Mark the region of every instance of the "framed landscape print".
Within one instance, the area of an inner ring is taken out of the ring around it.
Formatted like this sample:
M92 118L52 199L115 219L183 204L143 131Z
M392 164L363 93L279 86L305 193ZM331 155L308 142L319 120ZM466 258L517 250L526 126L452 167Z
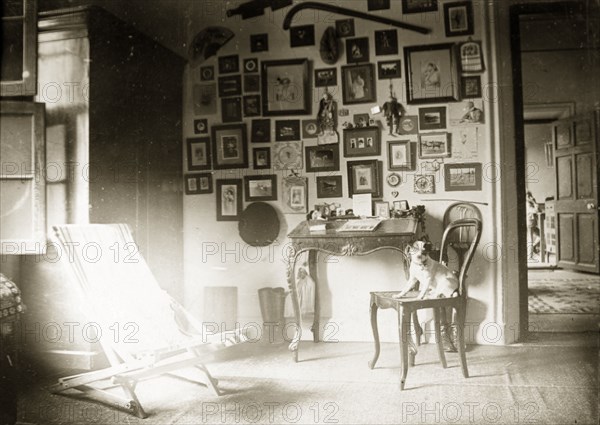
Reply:
M463 163L461 164L444 164L444 171L445 191L480 191L482 187L482 163Z
M433 133L424 133L419 135L418 148L420 159L441 158L448 157L450 156L450 133L444 132L437 132Z
M446 107L427 107L425 108L419 108L419 124L420 130L427 130L446 129Z
M216 184L217 221L238 221L242 211L242 179L217 179Z
M383 79L401 78L401 60L392 60L388 61L378 61L378 79L382 80Z
M330 68L316 69L314 72L315 76L314 85L316 87L322 87L333 86L337 85L337 68Z
M291 59L287 60L267 61L261 62L262 73L261 89L262 87L263 116L290 115L297 115L310 114L311 110L311 91L309 85L309 64L307 59Z
M361 65L350 65L342 66L342 95L344 104L355 104L376 102L375 68L374 64L363 64Z
M344 129L343 135L344 147L344 157L355 157L380 155L381 151L380 130L378 126L372 126L368 127L360 127L349 129Z
M320 176L316 177L317 193L317 198L335 198L343 196L342 180L342 176Z
M459 1L461 2L447 3L444 4L444 16L445 32L447 37L471 35L473 34L473 11L471 1Z
M414 166L412 158L411 143L408 139L403 141L388 141L388 170L413 170Z
M300 120L276 120L275 123L275 141L293 141L301 139L300 134Z
M453 43L404 47L406 74L407 104L452 102L459 101L459 90L458 67L456 56L455 47Z
M194 171L211 169L211 158L210 139L206 136L201 138L188 138L186 142L187 146L187 155L188 171Z
M296 176L290 176L282 178L282 209L284 213L299 213L306 214L307 212L308 198L308 191L307 178Z
M258 201L277 200L277 176L273 174L274 175L266 175L244 176L245 196L245 201Z
M271 166L271 152L269 147L263 147L259 148L253 148L253 169L269 169Z
M212 126L212 149L214 153L214 169L223 169L244 168L248 168L247 147L246 124L233 124L231 125L226 125Z
M373 198L380 198L382 195L382 169L381 162L376 160L365 160L361 161L348 161L347 164L349 198L356 194L365 194L370 193Z
M200 174L187 174L184 176L185 186L185 194L189 195L200 194L208 194L213 193L212 177L212 173L202 173Z
M339 144L327 144L329 145L306 146L305 150L306 172L312 172L339 171Z

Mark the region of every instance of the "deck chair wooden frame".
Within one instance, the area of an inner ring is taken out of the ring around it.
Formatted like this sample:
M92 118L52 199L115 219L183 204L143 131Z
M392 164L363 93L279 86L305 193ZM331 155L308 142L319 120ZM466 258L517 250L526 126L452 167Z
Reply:
M49 388L52 393L66 395L85 395L104 403L124 410L140 418L148 417L135 392L137 384L142 380L166 374L188 380L174 372L186 368L193 368L199 372L196 382L210 389L214 395L221 395L217 380L211 376L204 363L212 359L215 351L245 341L240 332L231 332L207 335L201 323L190 314L175 300L159 287L144 259L139 253L129 227L124 224L54 225L57 241L80 289L86 303L86 310L90 313L88 319L102 324L111 318L104 314L108 306L102 304L99 294L103 294L102 284L107 283L105 293L118 299L118 294L110 294L111 288L110 282L117 282L124 289L130 282L143 291L136 300L129 297L126 302L132 305L146 303L143 296L151 293L152 301L146 306L153 309L151 316L159 315L160 324L155 323L148 327L149 335L141 335L152 337L152 333L162 330L163 334L156 333L156 340L145 341L141 348L136 344L123 344L103 332L99 337L99 341L110 367L60 378L56 384ZM129 253L129 263L126 255L116 257L114 249L124 250L124 254ZM113 258L96 261L99 251L104 255ZM114 387L121 387L123 396L116 395ZM88 253L90 245L96 251L92 259Z

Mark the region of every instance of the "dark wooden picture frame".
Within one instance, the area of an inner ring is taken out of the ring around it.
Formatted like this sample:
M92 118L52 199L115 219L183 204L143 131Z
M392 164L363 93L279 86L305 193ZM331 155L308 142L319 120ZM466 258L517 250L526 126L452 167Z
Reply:
M237 74L238 75L224 76L218 78L218 91L219 97L232 96L237 96L241 95L242 91L241 86L241 75Z
M322 87L337 86L337 67L332 68L323 68L314 70L314 87Z
M207 134L208 132L208 123L207 119L203 118L204 119L195 119L194 122L194 134Z
M348 190L348 196L351 197L355 194L365 194L370 193L373 198L381 198L382 194L382 163L380 161L374 160L351 161L347 161Z
M363 62L369 62L370 56L369 41L369 37L358 37L356 38L350 38L346 39L346 55L347 63L351 64Z
M269 143L271 140L271 119L253 119L251 122L251 143Z
M260 92L260 75L258 74L245 74L243 80L243 88L244 92Z
M473 9L471 1L459 1L461 2L446 3L443 5L444 9L444 15L445 33L447 37L472 35L474 31L473 16Z
M316 176L317 198L336 198L343 197L343 181L342 176Z
M419 108L419 126L420 130L434 130L445 129L447 126L447 115L445 106L438 106L434 107L425 107Z
M270 175L262 175L244 176L245 201L249 202L252 201L264 201L277 200L277 177L274 173Z
M410 140L395 140L393 141L388 141L388 169L396 171L399 170L415 170L411 145L412 145Z
M375 55L398 55L398 37L397 30L393 29L389 29L387 30L378 30L374 32L375 46Z
M243 60L243 67L244 73L255 73L259 71L259 63L257 58L248 58Z
M482 96L481 77L478 75L474 76L461 76L461 97L464 99L481 98Z
M265 52L269 50L269 42L267 33L263 33L259 34L254 34L250 35L250 50L252 53L257 52Z
M243 98L243 113L244 117L252 117L261 115L261 106L260 95L244 95Z
M198 138L189 138L186 140L187 162L189 171L198 171L211 169L212 165L211 156L211 148L210 139L207 137L202 137Z
M481 191L482 187L482 163L458 163L456 164L444 164L444 173L445 191Z
M379 80L387 79L400 78L402 73L401 70L401 60L391 60L387 61L380 61L377 63L378 77Z
M239 72L239 57L236 53L236 55L232 55L224 56L218 58L218 66L219 74L235 73Z
M214 71L214 66L212 65L209 65L205 66L201 66L200 69L200 80L203 81L213 81L215 76Z
M342 66L342 95L344 104L350 104L371 103L377 101L375 78L375 64L362 64L360 65L350 65Z
M430 132L419 134L418 145L418 154L420 159L446 158L451 156L451 133L445 132Z
M383 10L391 9L390 8L391 4L391 0L368 0L367 4L368 6L367 7L368 11Z
M261 83L263 108L262 109L264 116L305 115L311 113L311 92L309 84L310 77L309 70L309 61L306 59L292 59L288 60L265 61L261 62L262 79Z
M313 146L305 146L305 154L306 172L318 172L339 171L340 167L339 150L339 145L337 144L329 144Z
M402 13L407 14L420 13L438 11L438 0L402 0Z
M302 120L301 124L302 126L302 138L304 139L317 138L318 132L318 124L316 119L310 119L306 120Z
M248 148L247 143L246 124L231 124L225 125L212 126L211 133L213 155L214 157L214 169L223 169L248 168L248 158L247 154Z
M242 102L241 97L238 96L234 97L227 97L221 99L221 107L222 123L242 122Z
M371 126L367 127L359 127L343 130L343 143L344 157L353 157L376 156L381 155L381 129L377 126Z
M242 179L216 179L216 187L217 221L238 221L243 208L242 193Z
M260 147L258 148L253 148L253 168L257 170L260 169L271 169L271 153L269 147Z
M291 26L289 30L290 40L290 47L315 46L315 29L314 25L301 25L299 26Z
M275 140L279 142L294 141L301 140L300 125L300 120L275 120Z
M349 18L349 19L336 20L335 23L336 33L339 38L350 37L354 37L355 31L354 19Z
M213 193L212 173L196 173L194 174L185 174L184 177L185 195L205 194Z

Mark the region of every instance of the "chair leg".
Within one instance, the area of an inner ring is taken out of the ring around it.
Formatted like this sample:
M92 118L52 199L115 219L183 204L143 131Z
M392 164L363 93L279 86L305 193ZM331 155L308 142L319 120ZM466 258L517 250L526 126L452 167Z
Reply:
M400 390L404 390L408 369L408 352L409 330L407 324L411 323L410 322L410 311L407 310L400 306L398 309L398 321L399 339L401 363L401 367Z
M380 354L380 342L379 338L377 318L378 308L376 301L372 299L370 304L370 308L371 324L374 340L374 346L375 350L373 358L368 363L370 369L374 368Z
M460 307L456 309L456 321L455 323L456 327L458 347L457 348L459 353L463 375L467 379L469 376L467 365L465 349L464 330L465 319L466 313L466 307L464 303Z
M446 368L447 366L444 350L441 332L440 312L440 308L433 308L434 318L434 324L436 340L439 358L443 368Z
M203 377L203 384L212 391L215 396L220 396L221 392L218 386L218 380L212 377L206 366L199 364L194 366L200 371Z

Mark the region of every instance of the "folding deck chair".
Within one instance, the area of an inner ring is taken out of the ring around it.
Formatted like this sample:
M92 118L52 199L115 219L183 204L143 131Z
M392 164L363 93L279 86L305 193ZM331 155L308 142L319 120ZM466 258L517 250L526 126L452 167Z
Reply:
M208 335L206 329L176 301L161 289L138 250L128 226L124 224L54 225L58 242L87 303L88 318L98 333L97 337L110 364L107 368L61 378L49 389L52 393L65 395L84 394L110 405L121 408L141 418L148 417L135 393L136 385L140 380L171 373L176 370L192 367L200 371L201 378L199 383L211 389L215 395L220 395L217 380L212 377L203 363L217 350L237 344L245 340L239 331ZM114 393L115 386L120 386L126 396L119 396ZM118 335L114 332L116 325L121 331Z

